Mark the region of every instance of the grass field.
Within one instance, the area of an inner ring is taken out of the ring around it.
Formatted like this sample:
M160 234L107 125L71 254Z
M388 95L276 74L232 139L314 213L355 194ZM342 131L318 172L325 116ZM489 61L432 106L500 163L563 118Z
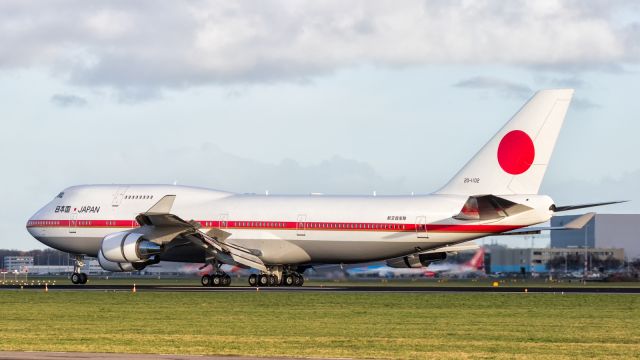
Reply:
M640 353L640 297L632 295L477 294L400 294L296 293L170 293L1 291L0 296L0 350L26 350L235 355L378 358L536 358L637 358Z

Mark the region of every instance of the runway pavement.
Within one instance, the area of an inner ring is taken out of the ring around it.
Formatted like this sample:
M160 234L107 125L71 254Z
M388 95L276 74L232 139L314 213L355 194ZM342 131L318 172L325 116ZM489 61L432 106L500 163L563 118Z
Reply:
M561 293L640 294L640 287L596 287L592 286L580 287L545 287L538 285L528 287L500 286L496 287L486 286L368 286L314 286L292 287L263 287L257 288L245 286L217 287L162 285L137 285L134 291L145 292L196 292L200 293L231 292L273 292L356 293L430 293L444 292L465 293ZM96 285L83 285L62 284L48 286L48 291L110 291L129 292L133 291L133 285L110 285L106 284ZM32 290L45 291L45 285L0 285L0 290Z

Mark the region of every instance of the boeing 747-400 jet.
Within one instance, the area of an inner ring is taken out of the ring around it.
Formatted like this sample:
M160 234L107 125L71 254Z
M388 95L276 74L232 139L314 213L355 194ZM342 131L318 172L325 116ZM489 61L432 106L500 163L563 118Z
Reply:
M523 228L548 221L555 212L605 204L591 204L571 206L556 206L551 198L538 192L573 93L570 89L540 91L516 113L478 153L442 188L430 195L402 196L317 196L240 194L194 187L165 185L80 185L65 189L29 219L26 226L31 235L46 245L73 254L76 258L72 283L86 283L88 277L80 271L85 256L97 257L104 270L130 272L161 261L174 261L212 264L215 271L202 277L202 285L227 286L231 278L220 269L222 263L256 269L259 273L248 277L251 286L300 286L304 280L301 274L305 269L316 264L358 263L390 259L396 265L418 268L445 257L447 253L471 240L491 235L541 231L550 228ZM562 228L581 227L588 219L581 218Z

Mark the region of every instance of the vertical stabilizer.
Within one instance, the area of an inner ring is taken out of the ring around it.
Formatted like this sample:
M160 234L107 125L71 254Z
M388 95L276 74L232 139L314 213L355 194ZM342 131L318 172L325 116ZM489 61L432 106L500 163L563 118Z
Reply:
M526 194L537 194L546 170L569 105L574 92L573 89L558 89L554 90L543 90L536 93L460 171L441 189L436 193L443 194L472 195L488 194L501 195Z
M473 271L484 270L485 265L484 264L484 258L485 254L483 246L476 251L476 252L472 258L466 263L464 265L469 268L473 270Z

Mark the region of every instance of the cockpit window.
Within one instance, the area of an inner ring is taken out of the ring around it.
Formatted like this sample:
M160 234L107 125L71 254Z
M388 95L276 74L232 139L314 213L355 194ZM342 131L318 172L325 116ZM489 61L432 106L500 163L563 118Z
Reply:
M64 192L60 192L57 196L57 198L63 198L64 194Z

